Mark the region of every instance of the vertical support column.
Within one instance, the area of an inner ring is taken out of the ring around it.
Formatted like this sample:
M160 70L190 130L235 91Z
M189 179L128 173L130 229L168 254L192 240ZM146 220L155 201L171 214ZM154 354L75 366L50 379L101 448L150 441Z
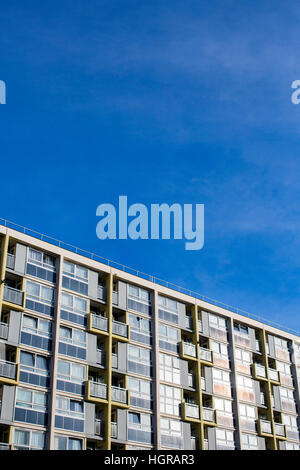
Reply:
M195 325L194 332L194 343L196 344L197 364L195 369L196 375L195 380L197 399L199 406L199 413L200 423L198 427L198 433L199 450L205 450L204 437L203 410L202 391L201 368L200 356L199 343L199 339L198 316L198 307L196 302L193 308L192 312L193 324Z
M53 451L54 447L54 440L55 420L56 398L57 365L58 359L59 339L60 317L60 311L61 295L62 283L63 261L63 256L61 256L57 259L57 263L56 267L57 271L56 288L56 304L53 321L53 326L52 333L53 337L52 356L50 376L51 377L50 388L51 392L49 403L49 410L48 414L49 418L49 425L48 427L49 431L48 448Z
M160 415L160 381L159 358L159 328L158 305L158 294L157 290L155 290L152 298L153 302L152 309L152 316L153 338L153 347L152 351L153 357L153 384L155 388L154 393L154 417L155 417L153 425L154 429L154 447L157 451L161 449Z
M2 313L2 303L4 287L5 276L6 270L7 254L9 242L9 236L6 234L1 240L1 253L0 282L0 319L1 321Z
M235 341L234 336L233 319L228 317L228 327L229 343L231 366L231 371L230 369L232 386L233 402L232 401L233 409L233 413L236 418L235 423L236 423L236 427L237 445L238 449L241 449L242 438L241 433L240 422L239 403L237 391L237 376L235 354Z
M295 354L295 340L291 341L292 346L291 357L292 361L291 365L292 369L292 375L294 380L295 386L296 401L300 404L300 383L297 372L297 366ZM299 416L300 412L300 410L298 413ZM300 364L299 367L300 369Z
M112 313L113 309L112 304L113 280L113 276L111 272L107 277L106 281L107 297L107 305L108 325L108 329L109 335L106 341L106 364L105 381L107 385L107 398L108 402L105 413L105 431L106 441L104 444L106 450L111 450L111 397L112 375Z
M267 407L268 407L267 411L267 415L268 419L271 423L271 427L273 436L270 437L271 441L271 450L277 450L277 444L275 434L275 430L274 417L272 403L272 392L270 380L269 376L268 359L266 343L267 344L266 336L266 332L263 328L261 335L262 350L263 358L263 365L265 366L266 374L268 381L266 384L266 391Z

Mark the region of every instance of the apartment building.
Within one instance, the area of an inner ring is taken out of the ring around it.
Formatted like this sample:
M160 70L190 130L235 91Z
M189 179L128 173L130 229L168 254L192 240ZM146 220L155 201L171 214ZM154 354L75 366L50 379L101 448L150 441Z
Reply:
M2 224L0 228L1 256L0 273L1 277L0 296L0 449L123 450L232 450L236 449L265 450L300 450L299 421L300 336L190 295L165 286L158 282L99 261L94 256L79 254L80 250L69 249L42 236L32 236Z

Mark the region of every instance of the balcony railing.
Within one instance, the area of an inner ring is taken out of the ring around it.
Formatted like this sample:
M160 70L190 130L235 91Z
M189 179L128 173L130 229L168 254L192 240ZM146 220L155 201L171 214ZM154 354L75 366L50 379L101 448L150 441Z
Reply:
M112 355L112 367L116 369L118 368L118 355L114 353Z
M264 366L257 363L254 363L255 373L256 376L259 377L266 378L266 371Z
M212 423L216 422L216 415L215 410L211 408L203 407L203 420L205 421L214 422Z
M7 339L8 337L8 324L4 323L0 323L0 338L3 339Z
M191 450L196 450L197 448L197 438L195 436L191 436Z
M89 381L90 387L90 396L102 399L107 399L107 386L106 384L97 382Z
M99 364L103 366L105 365L105 351L101 350L102 349L97 349L96 354L96 358L97 364Z
M118 305L118 293L117 291L113 291L112 296L112 302L114 305Z
M188 356L195 357L196 357L196 349L195 345L191 343L187 343L183 341L182 343L183 345L183 354Z
M92 323L92 328L94 328L98 330L105 331L107 332L108 330L108 320L106 317L98 315L92 314L91 313Z
M208 348L199 347L200 360L206 361L208 362L212 362L212 354L211 350L207 349Z
M272 434L272 431L271 422L266 420L260 419L260 426L261 432L268 434Z
M193 321L191 316L185 316L184 321L184 326L189 329L192 329L193 327Z
M21 290L14 288L5 285L4 287L3 298L4 300L17 305L22 306L23 304L24 294Z
M280 423L275 423L275 433L278 437L279 436L285 437L285 425Z
M100 419L95 419L95 435L103 437L104 435L104 421Z
M97 299L104 301L106 301L106 287L101 285L98 285L97 290Z
M199 406L196 404L189 403L185 403L185 413L186 417L195 418L195 419L199 419L200 416L199 411Z
M279 372L277 370L271 369L269 367L269 376L270 380L274 381L279 382Z
M128 325L124 323L113 320L112 323L112 333L123 337L128 338Z
M7 254L7 258L6 267L10 269L14 270L15 266L15 255L8 253Z
M116 440L118 433L118 426L116 422L111 422L111 438L115 438Z
M4 443L0 442L0 450L10 450L10 444L6 443Z
M17 364L12 362L7 361L0 359L0 376L3 377L15 380L16 379L17 371Z
M128 400L128 393L127 389L125 389L118 387L112 386L111 389L111 400L117 402L127 404Z
M188 384L190 387L194 387L194 375L192 373L188 373Z

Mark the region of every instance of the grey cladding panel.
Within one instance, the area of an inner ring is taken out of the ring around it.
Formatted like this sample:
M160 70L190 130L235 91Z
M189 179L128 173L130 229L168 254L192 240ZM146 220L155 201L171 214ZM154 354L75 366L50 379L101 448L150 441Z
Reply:
M85 402L85 434L88 436L94 436L95 434L95 404L87 402Z
M1 413L1 422L12 422L13 420L15 393L16 387L12 386L4 385L3 388L2 400Z
M98 278L98 273L94 271L90 270L89 269L88 286L88 295L90 298L97 299Z
M179 327L185 328L185 322L186 312L186 308L185 304L183 304L179 302L177 302L178 310L178 319Z
M202 332L203 334L208 336L209 334L209 325L208 312L204 311L203 310L201 315L202 321Z
M208 450L216 450L216 437L215 428L210 427L207 429L208 439Z
M127 285L125 282L119 281L118 282L118 306L121 308L126 310L127 308Z
M180 360L180 368L181 384L183 388L189 387L188 378L188 361L182 360Z
M8 342L15 344L18 344L19 342L21 326L22 314L21 312L14 311L10 311L9 327L8 338Z
M118 342L118 370L123 372L127 372L127 345L126 343Z
M254 351L256 351L256 343L255 330L252 328L248 328L250 340L251 348Z
M25 267L26 261L27 247L24 245L18 243L16 244L15 259L15 271L23 275L25 274Z
M96 364L97 362L97 336L89 333L87 335L87 360L89 363Z
M275 349L274 336L268 334L268 340L269 350L269 354L273 357L275 357Z
M182 424L183 428L184 447L184 450L191 450L191 428L190 423L183 422Z
M118 433L117 435L118 439L118 440L125 441L127 440L127 410L118 409L117 412Z

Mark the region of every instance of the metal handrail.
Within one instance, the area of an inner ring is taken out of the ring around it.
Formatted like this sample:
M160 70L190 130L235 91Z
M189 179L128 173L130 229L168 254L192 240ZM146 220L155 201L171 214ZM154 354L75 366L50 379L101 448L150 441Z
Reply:
M183 287L156 277L114 261L93 253L39 232L25 227L8 220L0 218L0 225L7 227L51 244L91 259L102 263L133 275L142 278L159 285L169 288L187 295L195 299L202 300L216 306L258 321L298 336L300 336L300 331L292 328L286 327L278 323L259 316L236 307L231 306L222 302L203 295Z

